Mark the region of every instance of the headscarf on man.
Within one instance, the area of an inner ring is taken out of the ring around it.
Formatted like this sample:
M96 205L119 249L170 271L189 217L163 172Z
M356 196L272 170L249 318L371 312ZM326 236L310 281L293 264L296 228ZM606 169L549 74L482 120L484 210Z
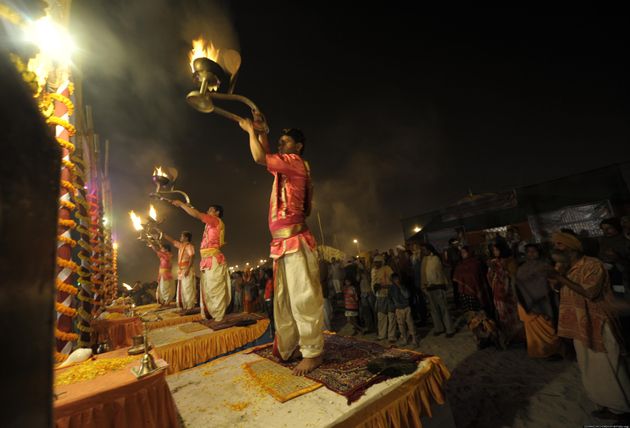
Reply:
M552 240L555 244L557 242L561 243L568 249L581 252L583 251L583 247L579 239L574 235L568 233L562 232L556 232L552 234Z

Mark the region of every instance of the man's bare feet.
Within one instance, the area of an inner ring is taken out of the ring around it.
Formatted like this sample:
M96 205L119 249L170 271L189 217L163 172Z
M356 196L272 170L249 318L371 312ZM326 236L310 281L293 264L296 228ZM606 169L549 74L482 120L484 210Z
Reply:
M323 363L323 356L322 355L312 358L303 358L301 362L293 369L293 375L302 376L310 372L316 368Z

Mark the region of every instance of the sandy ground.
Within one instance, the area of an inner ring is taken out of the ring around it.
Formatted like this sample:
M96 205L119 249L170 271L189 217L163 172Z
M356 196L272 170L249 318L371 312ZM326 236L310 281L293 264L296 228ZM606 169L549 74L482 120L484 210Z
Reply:
M447 388L447 396L452 408L457 428L524 427L580 427L590 425L613 425L612 421L595 420L589 413L597 408L587 397L581 382L579 369L574 361L557 361L553 362L528 358L525 347L519 347L501 351L491 348L477 350L474 338L465 327L449 340L443 335L435 337L427 328L419 330L422 337L419 347L410 349L440 356L446 364L452 375ZM345 326L340 328L339 334L347 334L349 329ZM377 341L373 334L359 337ZM344 323L340 318L336 323Z

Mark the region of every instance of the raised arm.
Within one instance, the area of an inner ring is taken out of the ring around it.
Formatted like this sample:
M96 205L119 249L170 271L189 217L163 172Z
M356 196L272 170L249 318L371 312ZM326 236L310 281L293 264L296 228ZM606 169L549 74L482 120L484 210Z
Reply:
M256 132L254 128L254 125L251 119L245 118L238 122L240 126L249 136L249 140L250 150L253 158L255 162L261 165L266 165L266 155L267 153Z
M178 200L175 200L171 201L172 206L173 205L181 208L188 214L193 217L201 220L202 213L191 206L188 205Z

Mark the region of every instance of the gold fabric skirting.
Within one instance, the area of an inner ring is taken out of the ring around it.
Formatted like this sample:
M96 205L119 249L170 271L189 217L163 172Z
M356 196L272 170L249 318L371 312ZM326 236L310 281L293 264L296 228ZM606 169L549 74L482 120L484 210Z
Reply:
M439 357L429 357L426 361L426 367L414 374L409 380L381 398L363 407L343 421L339 426L343 426L367 428L423 428L419 418L426 416L432 417L431 401L441 405L445 403L445 393L444 389L446 382L450 377L450 373Z
M217 331L207 335L202 335L183 341L167 345L156 347L155 352L169 364L167 373L172 374L190 368L243 346L246 344L255 340L262 336L269 326L269 319L262 319L253 325L245 327L234 327Z

